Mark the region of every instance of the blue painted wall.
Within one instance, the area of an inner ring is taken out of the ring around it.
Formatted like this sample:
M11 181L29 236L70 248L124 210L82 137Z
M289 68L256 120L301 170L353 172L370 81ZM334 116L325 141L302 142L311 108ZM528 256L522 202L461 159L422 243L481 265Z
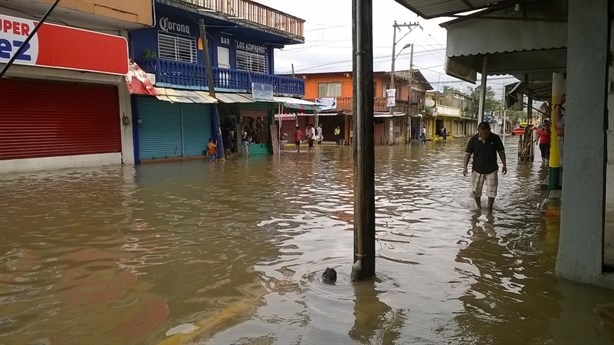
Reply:
M157 53L158 49L157 35L158 31L165 31L171 34L176 34L197 39L199 38L199 19L204 19L207 27L209 48L213 68L218 66L217 46L229 48L231 69L236 69L236 56L237 46L244 46L249 51L260 51L260 55L266 55L269 63L269 75L274 73L274 54L272 46L266 46L266 41L238 36L234 26L227 22L223 22L195 13L190 12L167 5L156 3L156 15L154 27L150 28L131 31L129 35L131 57L138 63L143 64L144 52L148 49ZM197 64L203 65L203 50L197 50ZM257 37L259 32L256 30L252 30ZM228 26L228 30L224 30L224 26Z

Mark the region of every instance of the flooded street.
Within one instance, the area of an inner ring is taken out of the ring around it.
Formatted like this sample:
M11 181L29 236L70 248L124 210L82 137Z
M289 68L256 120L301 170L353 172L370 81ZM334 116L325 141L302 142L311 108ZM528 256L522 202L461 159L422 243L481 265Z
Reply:
M602 325L593 308L614 301L614 291L555 279L555 268L559 223L544 220L537 208L542 199L538 184L547 174L540 162L517 164L516 138L507 138L508 174L501 178L494 212L478 211L468 193L469 177L462 177L464 138L448 142L376 147L377 277L373 281L354 283L350 281L353 250L353 179L351 148L335 146L318 147L315 153L287 153L280 157L234 157L226 162L193 161L164 164L60 171L0 176L0 344L491 344L611 344L614 339ZM322 283L320 276L325 267L335 267L339 276L336 286Z

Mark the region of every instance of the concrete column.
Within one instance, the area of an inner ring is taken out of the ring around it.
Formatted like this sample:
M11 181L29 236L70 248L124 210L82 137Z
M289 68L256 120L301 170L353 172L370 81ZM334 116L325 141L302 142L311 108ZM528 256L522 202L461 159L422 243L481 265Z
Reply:
M554 106L551 112L551 138L549 164L549 175L548 190L560 190L560 172L561 168L560 153L559 143L554 114ZM561 96L566 93L565 88L565 79L563 73L553 73L552 84L552 98L551 105L561 104Z
M134 152L133 131L131 99L128 89L125 83L118 86L121 131L122 165L134 165L135 161Z
M567 93L565 114L564 175L562 194L562 212L559 247L557 263L557 276L577 281L602 285L614 288L614 275L602 273L605 207L606 142L605 137L607 109L607 89L609 17L608 1L590 1L590 6L583 0L569 0L568 5Z

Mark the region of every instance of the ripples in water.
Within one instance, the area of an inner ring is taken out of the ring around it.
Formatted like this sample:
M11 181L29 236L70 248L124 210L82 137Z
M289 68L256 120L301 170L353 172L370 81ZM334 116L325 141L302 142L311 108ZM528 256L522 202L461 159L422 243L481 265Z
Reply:
M580 343L605 344L609 341L592 308L614 300L612 291L557 280L554 275L559 224L543 221L536 207L540 200L538 184L546 175L538 163L517 165L514 144L509 145L509 173L501 179L495 212L477 211L468 193L468 178L462 177L462 140L446 143L376 148L376 279L352 284L350 277L353 248L353 185L351 151L346 147L322 147L315 153L232 160L224 163L190 162L95 170L85 169L3 177L0 186L3 195L0 226L0 284L0 343L101 343L320 344L440 344ZM326 267L336 268L339 277L335 285L323 284L320 276Z

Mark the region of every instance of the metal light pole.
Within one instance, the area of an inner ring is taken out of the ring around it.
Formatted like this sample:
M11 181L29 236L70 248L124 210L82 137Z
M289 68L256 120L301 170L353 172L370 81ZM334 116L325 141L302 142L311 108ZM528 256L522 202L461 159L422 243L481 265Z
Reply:
M418 27L422 28L418 22L413 23L409 23L397 24L395 19L393 26L393 40L392 51L391 72L390 89L395 89L395 82L394 78L395 68L395 62L397 58L404 49L411 46L413 50L413 44L407 44L401 48L398 54L396 52L396 44L405 37L412 31L414 27ZM391 106L390 109L389 130L389 145L394 144L394 128L393 124L394 106ZM396 32L402 27L406 27L410 30L398 40L396 38ZM395 98L397 97L395 94Z
M391 67L391 74L390 89L395 89L395 62L398 57L405 48L412 47L412 54L413 52L413 44L408 43L400 49L398 54L394 55L395 48L395 44L393 44L393 53ZM389 120L389 145L394 144L394 133L393 129L394 109L396 105L390 107L390 114L391 116ZM397 92L395 95L395 100L399 95Z

